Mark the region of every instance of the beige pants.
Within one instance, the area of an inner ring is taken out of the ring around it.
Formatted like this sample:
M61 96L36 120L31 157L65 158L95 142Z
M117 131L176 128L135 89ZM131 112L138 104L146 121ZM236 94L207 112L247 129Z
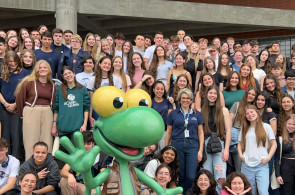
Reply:
M68 184L68 179L63 177L61 177L60 184L61 189L62 193L62 195L84 195L85 189L86 189L85 185L81 183L77 183L77 185L76 189L71 188Z
M50 154L52 150L53 140L51 133L53 120L53 113L50 107L48 106L37 106L33 107L25 106L23 110L23 136L26 159L27 160L30 158L33 153L33 148L34 144L40 141L45 142L48 146L48 151Z

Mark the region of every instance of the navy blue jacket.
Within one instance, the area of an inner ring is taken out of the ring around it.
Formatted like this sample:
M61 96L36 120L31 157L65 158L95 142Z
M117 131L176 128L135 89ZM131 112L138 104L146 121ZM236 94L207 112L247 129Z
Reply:
M74 58L72 51L72 49L69 49L69 50L62 54L59 62L58 71L58 75L62 73L61 72L62 67L66 65L72 68L73 68L73 62ZM81 47L76 57L76 63L74 72L77 74L83 72L84 67L83 66L81 63L84 57L88 55L88 53L87 51L83 51Z

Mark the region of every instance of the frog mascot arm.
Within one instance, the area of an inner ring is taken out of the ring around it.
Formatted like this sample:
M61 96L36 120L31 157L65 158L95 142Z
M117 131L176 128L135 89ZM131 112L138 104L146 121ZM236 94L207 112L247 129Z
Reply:
M95 189L98 185L99 186L106 181L109 175L110 171L109 169L106 169L94 178L93 177L91 172L91 168L94 162L96 157L100 151L100 147L98 146L93 146L93 148L87 153L85 149L82 133L78 132L77 132L75 133L74 134L74 139L77 146L77 148L74 147L70 140L66 137L62 137L60 140L61 144L70 154L67 154L61 151L57 151L55 154L56 158L57 158L65 162L70 165L71 168L76 171L81 173L83 175L85 186L87 186L87 188L85 192L85 195L90 195L91 191L91 189Z
M139 195L138 180L143 182L153 189L158 195L170 195L182 193L182 187L164 190L155 180L136 168L129 165L129 161L139 160L143 156L144 148L158 142L162 138L164 131L164 125L162 117L155 110L151 109L151 98L145 91L138 89L129 90L126 94L116 87L110 86L100 88L94 93L92 103L93 108L100 116L95 123L93 133L96 144L88 154L85 150L82 137L78 131L74 135L77 148L72 145L68 138L61 138L61 144L66 148L70 155L57 151L55 157L68 163L73 170L77 172L81 172L83 176L86 188L85 194L89 195L92 189L97 189L97 194L101 193L99 187L104 182L103 194L107 194L107 191L119 182L112 183L112 175L118 175L120 184L117 188L118 194L127 195ZM93 177L90 170L96 156L99 153L100 149L105 153L115 158L114 162L112 167L105 170L94 178Z

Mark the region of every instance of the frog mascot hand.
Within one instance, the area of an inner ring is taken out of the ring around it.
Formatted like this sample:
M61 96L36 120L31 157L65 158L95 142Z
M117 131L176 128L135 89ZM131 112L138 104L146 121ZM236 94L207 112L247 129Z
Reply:
M129 165L129 161L134 161L139 159L143 156L144 148L158 142L162 138L164 131L164 124L162 118L155 110L151 109L151 98L145 91L138 89L129 90L126 94L116 87L110 86L106 86L98 89L93 96L92 105L95 110L100 116L94 125L94 129L93 133L97 146L95 146L87 153L84 146L82 134L79 132L74 133L74 139L77 147L75 148L67 137L62 137L60 141L69 154L59 151L55 153L56 158L68 163L73 170L82 174L86 188L85 195L90 195L92 189L96 189L96 194L140 195L140 181L146 184L154 190L158 195L172 195L182 193L182 188L180 187L165 190L153 179L140 170ZM91 168L100 150L115 158L113 166L104 170L94 178L91 173ZM104 184L102 192L99 187Z

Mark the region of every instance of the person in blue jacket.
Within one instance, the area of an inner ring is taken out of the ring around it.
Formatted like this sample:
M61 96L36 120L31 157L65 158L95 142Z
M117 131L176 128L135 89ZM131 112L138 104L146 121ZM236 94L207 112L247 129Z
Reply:
M76 81L74 71L68 66L64 66L62 69L62 73L63 83L58 89L56 93L56 98L53 106L54 112L54 117L52 131L52 136L66 136L73 140L73 136L74 132L78 131L82 132L86 130L87 123L90 106L90 97L87 89Z
M0 74L1 75L0 80L0 106L2 106L1 117L4 120L1 122L2 128L2 137L6 139L10 146L8 149L8 153L11 154L17 158L20 158L22 149L22 137L21 120L19 116L16 111L16 104L15 100L16 98L14 94L16 88L19 82L20 81L29 74L29 71L23 68L19 58L16 52L12 51L8 51L4 57L3 63L1 67Z
M88 52L83 50L81 46L82 46L82 38L77 34L73 35L72 34L70 45L71 43L71 49L68 50L64 52L61 56L58 68L58 74L62 73L61 72L61 69L66 65L72 68L76 74L83 72L84 67L83 66L81 63L84 57L88 56Z

